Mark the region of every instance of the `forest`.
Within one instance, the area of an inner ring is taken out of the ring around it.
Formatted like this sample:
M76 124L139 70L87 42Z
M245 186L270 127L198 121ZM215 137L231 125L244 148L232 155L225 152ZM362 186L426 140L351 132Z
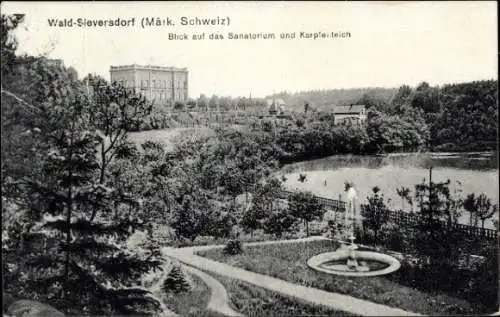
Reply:
M440 87L433 87L424 81L415 88L405 85L396 89L374 88L313 91L290 94L285 92L266 97L267 99L280 98L284 99L287 106L286 112L290 114L288 122L271 120L279 139L288 138L285 142L296 147L310 147L305 153L300 155L302 159L322 157L338 153L369 154L377 154L397 152L434 151L492 151L497 149L498 110L497 106L498 98L497 80L485 80L466 83L444 85ZM267 105L264 99L240 98L201 95L198 99L189 101L187 105L179 104L175 105L176 112L189 111L193 112L219 110L223 111L238 110L247 112L247 121L239 124L247 125L259 116L267 116ZM367 109L367 123L361 127L335 126L332 112L335 105L363 104ZM141 129L168 128L171 114L163 110L154 108ZM339 146L340 138L339 133L353 135L347 142L354 150L348 149L345 145ZM316 145L303 139L305 134L310 135L310 140L317 139Z
M407 85L400 86L390 98L388 90L378 89L370 90L348 104L364 104L367 108L367 123L360 127L334 126L331 111L325 110L316 111L306 115L303 107L301 118L278 133L283 138L293 138L297 141L310 135L309 140L315 138L317 142L295 142L297 148L299 143L304 147L315 146L304 151L315 157L321 157L339 153L368 154L375 154L395 152L436 151L497 151L498 107L498 80L488 80L466 83L445 85L441 87L433 87L424 82L413 88ZM338 91L332 91L303 93L299 96L309 96L313 99L323 96L334 96ZM343 145L331 143L342 143L342 134L351 135ZM349 90L353 94L362 93L362 90ZM287 144L292 144L293 140L287 140ZM336 104L344 104L342 100Z

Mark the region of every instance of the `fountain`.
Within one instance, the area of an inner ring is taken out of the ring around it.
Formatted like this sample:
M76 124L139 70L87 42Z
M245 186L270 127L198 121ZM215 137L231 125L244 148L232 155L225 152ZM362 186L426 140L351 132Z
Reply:
M400 268L400 262L394 257L381 253L369 251L359 251L357 246L354 242L355 238L354 231L356 219L354 203L355 192L350 195L348 191L348 197L345 218L344 234L350 242L344 243L335 251L319 254L310 258L306 264L313 269L324 273L348 276L377 276L392 273ZM346 190L353 190L352 184L346 184Z

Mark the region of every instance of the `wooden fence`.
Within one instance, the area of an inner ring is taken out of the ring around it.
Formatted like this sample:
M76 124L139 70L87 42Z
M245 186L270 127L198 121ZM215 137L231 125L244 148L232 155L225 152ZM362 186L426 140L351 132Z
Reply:
M452 224L452 228L457 231L467 236L472 237L477 237L484 240L493 240L498 239L498 231L493 229L482 228L468 225L455 223L456 224ZM421 215L416 213L410 213L402 211L387 210L389 221L394 223L401 227L410 228L415 228L421 221ZM361 215L365 216L365 206L361 205Z
M324 197L314 196L318 201L326 207L331 209L335 211L345 211L345 207L346 203L344 201L325 198ZM280 194L279 193L279 198L286 199L287 199L292 195L296 193L291 191L282 190Z
M483 228L462 224L452 224L453 229L469 237L477 237L483 240L496 241L498 240L498 230ZM389 221L394 223L401 227L408 228L415 228L421 221L421 216L417 213L410 213L399 210L387 210ZM345 212L346 208L346 202L317 196L313 196L326 207L335 211ZM295 192L283 190L279 195L279 198L288 199ZM364 205L361 205L361 215L365 215Z

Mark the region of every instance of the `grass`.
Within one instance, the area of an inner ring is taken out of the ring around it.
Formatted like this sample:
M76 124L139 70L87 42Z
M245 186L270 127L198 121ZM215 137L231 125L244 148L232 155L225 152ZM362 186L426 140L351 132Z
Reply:
M216 275L207 271L206 273L211 275L224 285L230 297L231 302L230 305L234 310L239 312L246 316L350 316L354 315L316 305L305 303L295 299L285 297L277 293L263 289L247 283L233 279ZM209 289L201 279L194 275L190 275L192 288L190 292L176 293L164 293L163 298L165 305L172 311L181 316L223 317L224 315L206 309L211 294Z
M175 240L169 241L168 246L173 247L189 247L193 246L224 245L227 243L230 238L215 238L211 236L202 236L196 238L194 242L188 239L179 240ZM253 236L245 234L241 234L238 239L240 241L245 243L252 242L259 242L275 240L287 240L296 239L300 237L296 234L292 234L284 235L279 238L269 234L255 235Z
M308 267L306 263L309 258L320 253L332 251L338 247L336 242L328 240L320 241L302 242L283 244L279 246L269 245L246 247L243 254L231 256L224 254L221 249L216 249L200 252L199 255L251 271L271 276L302 285L340 293L417 313L435 315L445 315L455 313L477 313L476 309L467 301L452 297L442 293L430 294L398 283L391 279L391 275L378 277L365 277L361 278L337 276L314 271Z
M232 308L246 316L354 316L354 315L344 312L317 305L310 304L299 300L283 296L279 294L253 285L245 282L221 276L207 272L224 285L230 297Z
M204 137L214 136L215 132L211 129L207 127L197 127L193 128L174 128L158 130L152 130L136 132L130 132L129 135L130 140L135 143L139 146L143 143L147 141L161 142L169 149L173 149L176 143L184 139L190 138L197 139Z
M172 311L181 316L192 316L221 317L224 315L209 311L206 308L211 295L210 290L206 284L201 279L194 275L190 275L192 288L189 292L173 293L163 293L163 300L166 306Z

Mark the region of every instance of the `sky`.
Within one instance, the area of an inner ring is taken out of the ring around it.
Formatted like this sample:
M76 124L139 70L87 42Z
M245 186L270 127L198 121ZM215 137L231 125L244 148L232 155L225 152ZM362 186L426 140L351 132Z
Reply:
M498 78L497 2L455 2L229 2L6 2L1 3L2 14L26 13L25 22L15 33L19 43L18 52L63 59L66 66L73 66L82 77L89 73L98 73L109 80L109 66L132 64L187 67L189 72L189 97L196 97L203 93L207 95L264 97L274 92L364 87L397 87L403 84L415 86L424 80L433 85ZM78 18L92 21L102 19L134 19L134 25L115 27L51 27L48 19L62 20L71 18L75 24ZM225 25L181 26L181 17L194 18L217 18L226 20ZM276 39L236 40L227 38L229 33L275 33ZM309 39L300 37L301 32L314 33L350 32L350 37ZM172 21L175 25L141 27L141 22L145 17ZM188 34L189 40L169 40L169 33ZM280 33L295 33L295 39L280 39ZM223 35L224 39L208 39L209 34ZM206 39L193 41L192 36L204 34Z

